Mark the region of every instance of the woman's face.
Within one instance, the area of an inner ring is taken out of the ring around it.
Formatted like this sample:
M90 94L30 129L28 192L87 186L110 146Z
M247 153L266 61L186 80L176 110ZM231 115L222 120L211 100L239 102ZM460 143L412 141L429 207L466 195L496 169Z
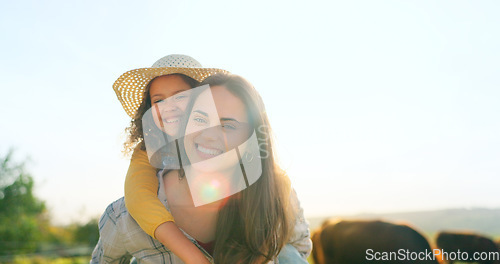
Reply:
M193 166L199 162L213 158L230 150L240 145L248 139L251 134L250 127L245 106L241 100L230 92L223 86L214 86L202 92L196 100L194 104L187 123L184 141L187 156ZM215 166L224 167L224 164L212 164Z
M150 86L150 99L151 101L153 118L156 126L161 130L170 136L175 136L178 134L182 118L183 118L186 107L189 100L189 94L187 91L192 88L178 75L164 75L166 76L161 76L154 79Z

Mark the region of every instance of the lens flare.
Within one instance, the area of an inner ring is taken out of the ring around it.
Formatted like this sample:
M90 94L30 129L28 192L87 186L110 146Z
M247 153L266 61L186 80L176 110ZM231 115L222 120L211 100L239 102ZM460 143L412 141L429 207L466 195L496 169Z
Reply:
M219 181L214 179L213 181L212 179L211 185L217 188L218 187L220 186L220 182Z
M203 201L207 202L214 201L220 194L220 182L217 180L212 180L211 182L203 186L201 190L201 197Z

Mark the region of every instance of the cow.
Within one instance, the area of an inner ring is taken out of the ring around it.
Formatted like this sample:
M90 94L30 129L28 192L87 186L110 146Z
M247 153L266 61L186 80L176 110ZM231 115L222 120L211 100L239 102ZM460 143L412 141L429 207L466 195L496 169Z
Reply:
M346 264L369 263L431 263L436 264L439 262L435 258L428 242L422 235L407 225L401 225L380 221L370 221L342 220L338 221L333 219L324 221L321 227L314 231L312 236L313 246L313 250L312 254L315 264Z
M439 249L442 250L442 260L446 263L454 263L455 261L466 262L473 262L483 264L500 264L500 254L498 246L491 239L477 234L469 233L441 232L437 234L436 240L436 244Z

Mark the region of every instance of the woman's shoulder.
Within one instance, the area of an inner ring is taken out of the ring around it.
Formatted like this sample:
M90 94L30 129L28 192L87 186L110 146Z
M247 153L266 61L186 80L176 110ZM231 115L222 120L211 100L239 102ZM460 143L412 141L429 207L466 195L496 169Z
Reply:
M103 216L107 216L113 219L118 219L128 215L129 216L130 216L125 204L125 197L122 197L108 205L103 215Z
M102 215L99 221L99 226L100 232L104 234L108 234L108 236L113 237L109 233L115 234L114 236L121 234L136 233L140 228L137 223L132 217L129 213L126 207L124 197L119 199L108 205L105 211Z

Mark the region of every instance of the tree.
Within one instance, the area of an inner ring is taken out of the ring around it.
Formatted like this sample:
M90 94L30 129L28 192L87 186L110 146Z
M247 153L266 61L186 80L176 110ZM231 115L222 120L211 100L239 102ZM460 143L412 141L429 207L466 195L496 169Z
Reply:
M75 243L88 245L89 246L94 247L97 243L99 238L98 219L95 219L95 218L90 220L90 221L83 225L77 225L74 232L74 239Z
M6 156L0 156L0 255L9 255L23 253L30 253L35 251L40 240L41 240L43 231L47 222L45 212L45 204L33 195L33 188L34 184L33 179L30 174L25 171L25 162L17 163L13 160L13 150L9 150Z

